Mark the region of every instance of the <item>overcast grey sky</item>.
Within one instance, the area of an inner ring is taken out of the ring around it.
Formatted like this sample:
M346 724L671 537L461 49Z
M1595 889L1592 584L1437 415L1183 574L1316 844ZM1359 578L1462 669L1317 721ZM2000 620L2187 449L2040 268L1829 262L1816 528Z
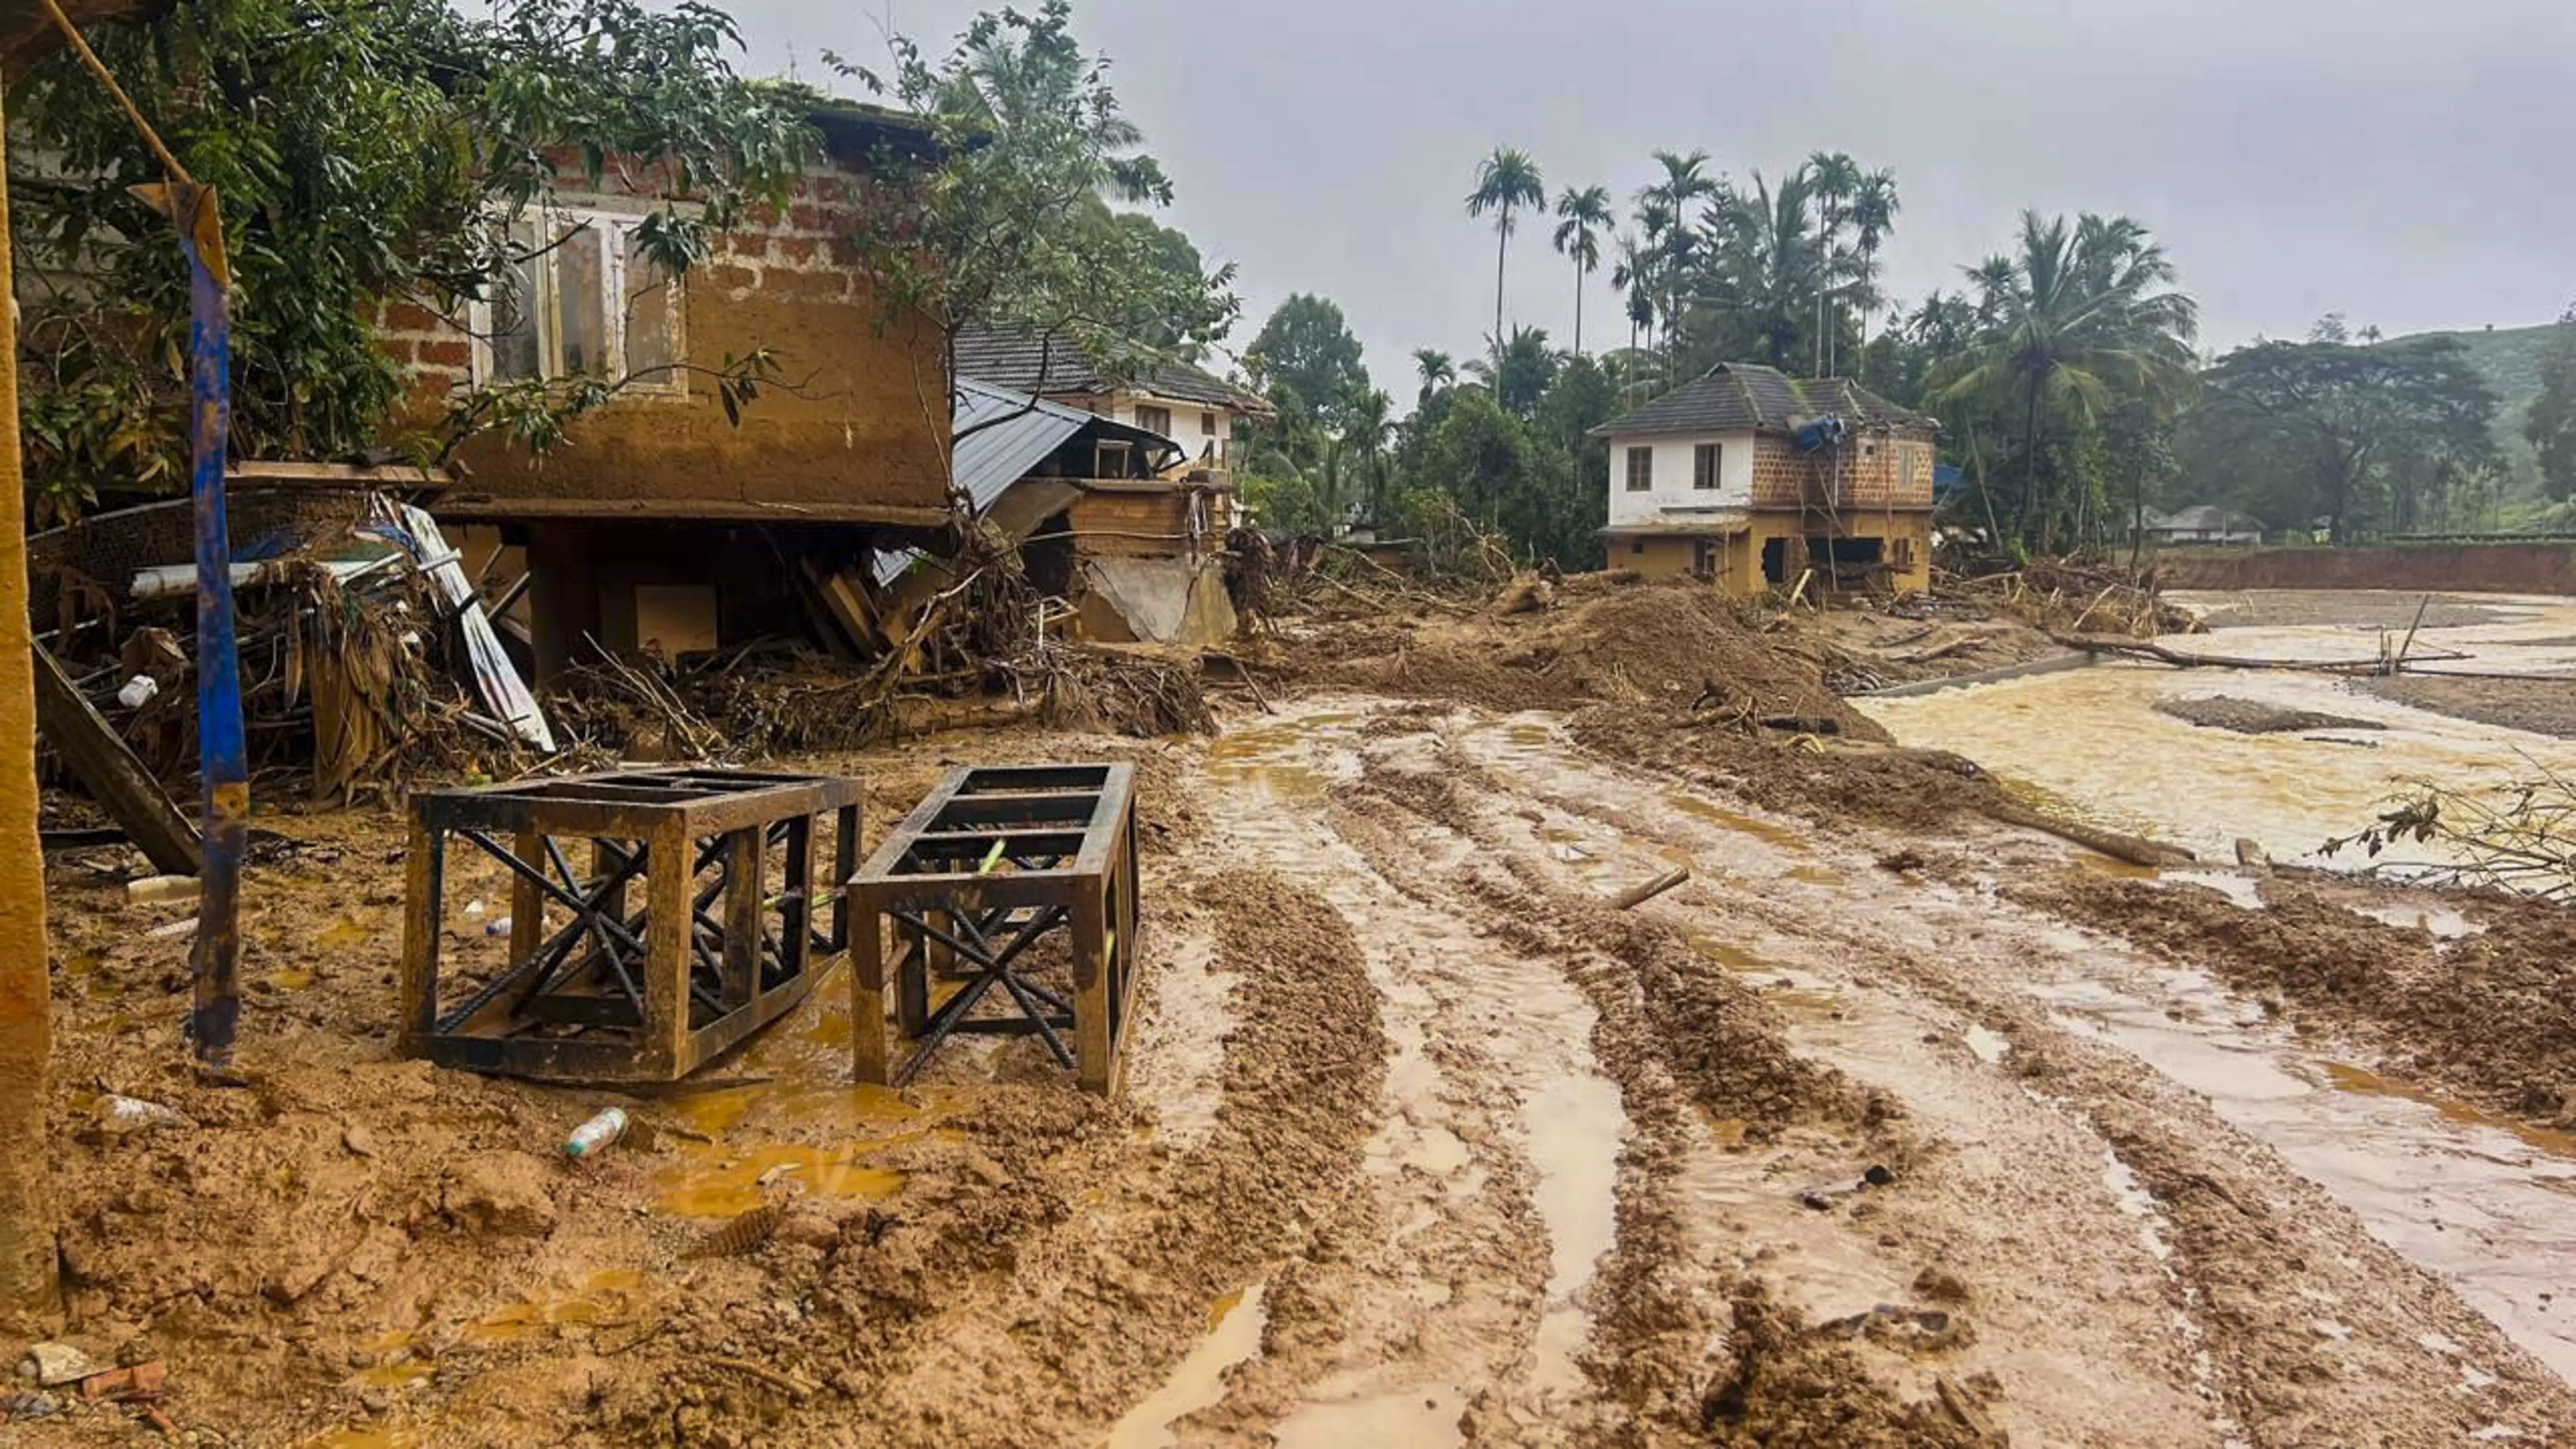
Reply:
M1651 0L1507 6L1468 0L1076 0L1078 34L1114 60L1113 82L1179 189L1169 215L1211 257L1239 262L1246 318L1228 341L1239 348L1288 292L1317 291L1343 305L1379 385L1409 400L1413 347L1474 353L1492 324L1493 234L1461 209L1477 160L1499 142L1530 151L1550 185L1606 183L1623 204L1651 176L1650 148L1705 148L1728 175L1777 174L1819 147L1897 172L1903 209L1884 261L1898 296L1957 286L1959 267L2005 245L2019 209L2126 211L2157 230L2203 308L2205 344L2223 348L2261 333L2293 336L2329 309L2397 332L2546 322L2576 296L2576 0L1944 0L1849 0L1831 7ZM978 8L965 0L729 0L752 44L751 66L818 77L822 49L875 61L888 21L937 53ZM1513 319L1571 340L1574 275L1534 221L1513 238L1507 304ZM1586 347L1626 336L1604 266L1585 291Z

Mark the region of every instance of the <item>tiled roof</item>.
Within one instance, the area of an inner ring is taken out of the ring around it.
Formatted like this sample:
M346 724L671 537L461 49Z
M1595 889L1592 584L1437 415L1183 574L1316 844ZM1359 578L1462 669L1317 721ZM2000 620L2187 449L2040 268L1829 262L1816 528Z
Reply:
M1104 380L1094 360L1064 338L1044 336L1033 329L970 324L958 332L955 366L960 377L1045 396L1100 395L1115 391L1137 391L1172 400L1215 406L1266 416L1272 411L1268 403L1198 368L1177 362L1161 361L1148 363L1116 386Z
M1701 377L1676 388L1633 411L1591 430L1594 437L1662 432L1745 431L1788 433L1800 424L1832 413L1853 426L1937 427L1933 419L1891 403L1846 378L1796 379L1773 367L1749 364L1722 364Z

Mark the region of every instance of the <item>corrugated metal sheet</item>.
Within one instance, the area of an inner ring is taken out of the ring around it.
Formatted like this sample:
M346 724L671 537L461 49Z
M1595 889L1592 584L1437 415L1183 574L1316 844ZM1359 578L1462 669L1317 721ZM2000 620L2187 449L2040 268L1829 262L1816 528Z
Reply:
M951 435L963 437L953 447L951 463L954 485L965 492L978 516L991 507L1001 494L1075 434L1097 420L1091 414L969 379L959 379ZM870 563L873 580L880 588L890 584L920 555L918 550L879 551Z

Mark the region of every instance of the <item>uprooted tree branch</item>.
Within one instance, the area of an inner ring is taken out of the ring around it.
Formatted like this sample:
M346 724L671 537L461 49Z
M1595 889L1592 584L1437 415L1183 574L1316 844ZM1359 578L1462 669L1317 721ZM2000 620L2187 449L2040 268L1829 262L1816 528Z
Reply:
M2576 901L2576 782L2525 755L2528 776L2485 790L2462 789L2419 780L2409 792L2395 798L2372 824L2353 834L2324 841L2319 853L2330 858L2357 847L2375 862L2392 848L2406 843L2438 845L2458 858L2453 864L2407 865L2407 869L2435 881L2491 887L2561 903Z

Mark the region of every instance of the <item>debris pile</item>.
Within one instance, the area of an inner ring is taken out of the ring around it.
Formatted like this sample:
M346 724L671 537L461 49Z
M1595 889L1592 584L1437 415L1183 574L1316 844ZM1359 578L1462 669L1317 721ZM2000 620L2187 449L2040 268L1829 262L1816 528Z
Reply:
M1948 584L1946 591L2043 629L2144 639L2166 634L2206 632L2195 616L2163 600L2160 575L2152 568L2137 572L2102 560L2071 556L2034 560L2012 570L1959 578Z
M425 512L381 495L368 495L328 524L257 541L233 567L244 722L254 770L309 773L314 799L341 803L403 787L423 773L459 771L554 745L546 720L501 646L453 551ZM65 737L106 728L145 772L164 781L183 781L196 770L195 570L191 563L141 567L117 590L66 565L53 570L57 609L46 642L81 701L45 711L46 738L76 771L92 755Z

